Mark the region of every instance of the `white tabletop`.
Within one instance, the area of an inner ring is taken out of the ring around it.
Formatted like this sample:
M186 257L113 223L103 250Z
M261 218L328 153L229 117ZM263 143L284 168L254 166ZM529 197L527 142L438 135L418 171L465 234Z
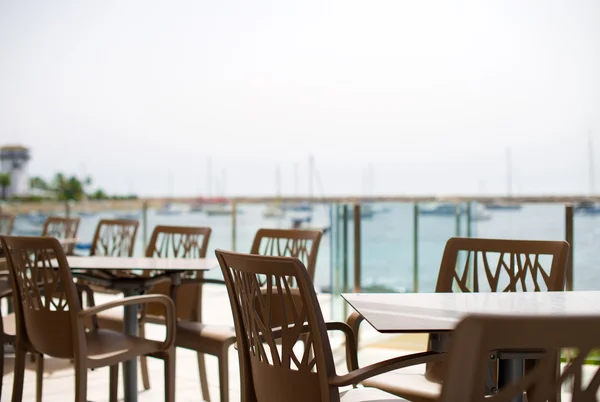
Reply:
M506 293L425 293L403 294L342 294L343 298L377 330L385 333L451 331L459 321L467 315L475 313L485 314L532 315L538 314L581 315L600 315L600 291L577 291L575 292L528 292Z
M200 259L178 258L161 258L139 257L116 257L94 256L68 256L67 260L71 269L100 270L149 270L172 271L203 271L212 269L218 267L218 261L213 258L209 259L205 258Z

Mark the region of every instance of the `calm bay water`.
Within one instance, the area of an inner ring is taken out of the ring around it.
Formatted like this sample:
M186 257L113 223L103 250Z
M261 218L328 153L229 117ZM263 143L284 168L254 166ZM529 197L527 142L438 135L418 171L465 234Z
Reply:
M361 279L363 286L380 285L400 291L413 291L414 252L413 241L413 204L386 204L387 211L375 214L371 219L361 219L362 229L361 249L362 253L362 270ZM492 219L472 222L472 236L483 237L549 240L561 240L565 238L564 206L555 204L527 205L516 211L490 211ZM457 234L456 219L452 216L445 217L420 215L418 221L418 259L419 291L433 291L444 246L447 239ZM574 282L576 290L600 290L600 216L575 215L575 235L573 248L574 256ZM340 283L341 259L336 251L336 231L339 227L330 206L317 205L313 211L311 227L334 227L323 236L318 258L315 282L318 288L328 288L335 282ZM232 249L232 225L230 216L208 216L201 212L186 212L176 215L161 215L150 209L148 213L147 237L157 224L201 226L210 226L213 230L209 246L209 256L217 248ZM267 219L263 217L264 205L240 205L237 220L236 251L249 251L256 230L262 227L290 228L292 215L301 217L302 213L289 213L282 219ZM91 241L97 222L102 218L114 218L117 213L108 211L97 215L83 217L78 235L82 242ZM353 254L352 221L348 223L349 251L349 276L348 283L352 286L353 268ZM141 226L136 244L135 255L143 255L143 230ZM466 235L466 218L462 217L460 224L460 235ZM25 227L24 218L18 218L17 229ZM209 274L214 277L221 276L216 269Z

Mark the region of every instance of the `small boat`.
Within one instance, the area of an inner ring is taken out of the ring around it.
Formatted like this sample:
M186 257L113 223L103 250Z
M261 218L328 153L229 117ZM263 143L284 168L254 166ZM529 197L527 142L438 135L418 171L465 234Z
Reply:
M504 202L490 202L492 203L488 203L484 204L484 205L487 210L508 210L512 211L516 210L520 210L522 209L522 205L520 204Z
M308 203L300 203L294 204L286 203L281 206L281 207L284 211L305 212L312 212L313 208L312 204Z
M209 205L204 208L204 212L205 212L207 216L224 216L231 215L232 213L231 207L227 205L219 204L215 204L213 205Z
M173 208L171 203L166 203L165 205L156 211L156 215L160 215L164 216L165 215L180 215L183 211L179 210Z
M204 209L204 205L201 203L195 203L190 206L190 212L202 212Z
M576 204L575 204L574 208L574 212L578 214L586 214L593 215L600 214L600 204L595 203L590 201L583 201Z
M435 204L428 204L419 208L419 214L429 216L456 216L457 212L462 216L467 214L467 209L465 205L460 205L448 203ZM475 204L471 211L471 219L474 221L485 221L491 219L491 214L480 204Z
M285 216L285 212L280 206L276 205L271 205L264 211L263 216L265 218L281 218Z

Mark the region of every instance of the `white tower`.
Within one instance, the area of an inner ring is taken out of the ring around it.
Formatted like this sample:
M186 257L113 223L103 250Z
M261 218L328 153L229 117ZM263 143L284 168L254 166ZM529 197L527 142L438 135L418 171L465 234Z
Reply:
M0 147L0 172L11 174L11 185L8 189L7 196L24 196L28 194L29 186L28 167L28 163L30 159L30 154L29 149L22 146L4 146Z

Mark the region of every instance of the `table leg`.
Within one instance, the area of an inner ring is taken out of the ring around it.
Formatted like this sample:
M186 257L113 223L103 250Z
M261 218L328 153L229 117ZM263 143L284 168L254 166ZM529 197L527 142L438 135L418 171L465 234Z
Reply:
M124 402L137 402L138 391L137 388L137 359L133 359L124 363ZM138 305L128 305L124 307L124 331L126 335L137 336L138 334ZM133 289L124 289L123 292L125 297L135 296L140 294Z
M505 386L520 380L524 375L524 359L499 359L498 376L498 386L500 390ZM523 392L513 398L513 402L523 402Z

